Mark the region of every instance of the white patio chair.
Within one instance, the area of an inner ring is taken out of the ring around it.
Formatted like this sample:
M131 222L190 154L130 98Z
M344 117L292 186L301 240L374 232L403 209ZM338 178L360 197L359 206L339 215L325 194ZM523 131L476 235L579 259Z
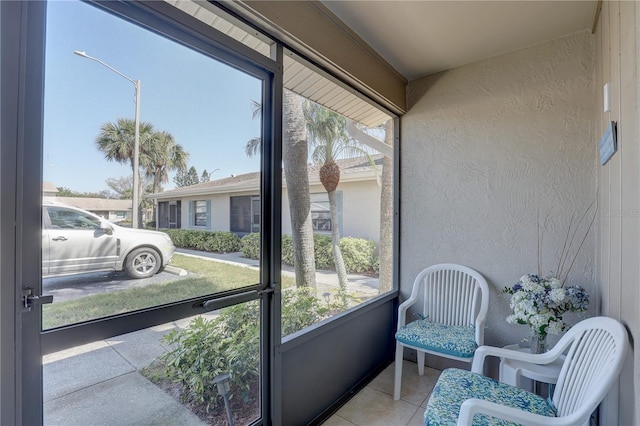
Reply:
M476 348L484 344L484 328L488 307L489 290L485 279L476 271L465 266L454 264L437 264L429 267L420 272L414 281L411 297L399 306L396 342L394 389L394 400L400 399L403 357L403 347L417 350L418 370L419 375L424 375L424 362L426 353L460 361L471 362ZM407 309L420 301L419 311L415 314L421 318L406 324Z
M592 413L605 396L620 373L628 345L627 331L618 321L605 317L594 317L582 321L570 329L551 350L543 354L533 354L487 346L479 347L476 353L471 372L458 369L447 369L443 371L429 399L425 413L425 425L471 425L488 424L559 425L587 425ZM552 399L546 399L522 389L502 383L482 375L484 361L488 355L539 364L549 364L567 352Z

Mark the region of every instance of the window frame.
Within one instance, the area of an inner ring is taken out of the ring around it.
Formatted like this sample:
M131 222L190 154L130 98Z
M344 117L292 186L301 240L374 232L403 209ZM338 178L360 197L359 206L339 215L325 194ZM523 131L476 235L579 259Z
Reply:
M238 196L230 196L229 201L229 228L230 232L244 235L259 232L260 230L260 206L259 204L261 200L260 195L242 195ZM248 201L249 210L247 214L243 213L234 213L234 201L239 201L241 200ZM238 217L241 216L246 216L248 227L245 229L234 228L234 217ZM256 215L258 216L258 223L253 223ZM258 208L254 209L254 204L257 200L258 204Z
M206 228L210 218L209 217L207 206L208 206L208 200L192 200L192 213L190 216L191 226L198 228ZM204 223L200 224L198 222L202 220L201 215L204 214ZM204 211L200 211L201 207ZM202 205L199 203L203 203Z
M311 210L311 216L313 232L319 234L326 234L330 235L332 230L333 225L331 215L330 204L327 192L316 192L314 193L310 193L311 205L310 212ZM319 229L316 225L316 221L320 219L314 219L314 214L327 214L329 215L328 219L323 219L324 221L328 220L329 225L328 229ZM326 203L327 208L322 210L314 209L314 204L320 204L324 205ZM318 200L314 200L314 195L316 198L320 198L317 196L323 196L327 199Z

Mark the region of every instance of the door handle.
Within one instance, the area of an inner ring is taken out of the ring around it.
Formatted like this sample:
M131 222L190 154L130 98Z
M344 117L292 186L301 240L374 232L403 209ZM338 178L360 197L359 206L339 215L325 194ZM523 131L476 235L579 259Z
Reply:
M22 291L22 312L30 312L34 304L49 304L53 302L53 295L33 295L33 288L24 288Z
M53 241L66 241L67 239L67 238L63 236L59 236L59 237L52 238Z

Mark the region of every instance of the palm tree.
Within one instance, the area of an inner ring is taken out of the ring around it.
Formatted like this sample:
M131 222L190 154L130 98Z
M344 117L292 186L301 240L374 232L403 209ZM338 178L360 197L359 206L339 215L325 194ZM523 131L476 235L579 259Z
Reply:
M393 285L393 224L394 212L393 183L393 165L394 153L393 148L395 135L394 130L394 120L391 119L377 129L385 131L384 141L368 134L353 122L347 122L347 129L349 136L383 155L383 167L380 179L381 192L380 213L379 266L379 293L381 294L391 290Z
M168 172L175 170L184 170L187 164L188 154L180 144L175 143L174 137L169 133L165 131L159 131L153 133L151 138L149 138L147 146L144 147L144 160L142 164L146 169L146 175L153 179L152 188L152 193L157 193L160 189L162 183L168 182ZM153 217L156 218L156 203L154 200L153 207Z
M313 147L312 158L315 163L321 165L319 172L320 180L328 194L331 216L331 234L333 259L342 292L343 303L346 303L347 274L340 247L340 236L336 190L340 180L340 169L335 160L342 157L352 158L358 156L369 156L363 145L349 137L346 130L347 119L339 114L312 102L306 101L304 107L304 113L307 124L307 130L309 138L309 144Z
M284 89L283 96L283 164L289 202L292 227L292 236L294 252L294 264L297 283L310 287L316 288L316 271L309 185L307 162L308 156L308 147L305 128L305 119L302 104L302 98L290 91Z
M130 163L133 171L133 159L135 127L135 123L132 119L119 118L116 123L108 122L102 125L96 141L98 149L105 154L105 158L109 161L115 161L122 164ZM143 147L148 144L149 138L153 135L154 131L153 125L147 122L141 122L139 131L140 133L140 140L141 156L144 151Z
M152 190L155 194L161 184L168 180L168 171L186 167L186 160L189 156L180 145L175 143L173 136L167 132L161 131L155 131L153 125L147 122L141 122L139 132L139 150L139 165L145 168L147 176L153 177ZM115 161L123 164L130 162L133 173L140 173L133 169L135 123L132 119L119 118L116 123L108 122L102 125L96 143L99 150L104 153L105 157L108 161ZM139 223L142 223L141 217L142 213L142 197L139 197L140 203L138 207L139 215ZM143 189L141 184L136 190L141 194Z
M393 157L385 155L383 159L381 182L380 230L379 247L379 294L392 290L393 284L393 227L394 219L393 180ZM385 145L394 146L394 119L389 119L385 125Z
M145 147L145 161L143 165L146 169L146 175L153 178L153 194L159 190L162 183L168 182L168 171L183 170L186 168L189 155L180 144L175 143L174 137L169 133L165 131L154 132L152 136L149 140L149 146Z
M129 162L133 173L139 173L139 170L134 170L134 151L135 121L130 119L121 118L115 123L107 122L101 126L100 132L96 140L97 146L100 151L104 153L105 157L108 161L115 161L122 164ZM140 122L139 133L140 148L139 157L141 165L148 161L144 157L144 147L148 145L154 131L152 124L145 122ZM137 209L139 217L138 223L142 223L141 219L142 211L140 207L142 203L142 198L138 196L139 204ZM141 187L135 189L140 195Z
M257 154L258 154L261 146L261 137L254 137L246 143L245 148L245 152L248 157L252 157ZM262 106L260 102L253 100L251 100L252 115L252 119L256 120L255 119L261 116L262 110Z
M296 286L316 288L314 246L307 164L308 150L305 127L305 119L302 106L302 99L291 91L283 90L283 127L282 154L285 179L288 195L291 220ZM253 138L245 145L245 151L248 156L252 156L258 153L261 145L261 138ZM261 113L261 103L252 100L253 118L258 117Z

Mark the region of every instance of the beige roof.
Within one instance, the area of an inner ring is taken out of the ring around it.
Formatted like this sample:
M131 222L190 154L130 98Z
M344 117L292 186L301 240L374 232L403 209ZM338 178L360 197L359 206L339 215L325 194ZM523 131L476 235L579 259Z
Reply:
M173 199L185 196L189 196L250 191L258 191L260 186L260 172L250 173L232 176L207 182L184 187L178 188L147 196L148 198L165 199ZM375 179L381 174L383 156L379 154L371 156L371 160L366 157L359 157L351 159L344 159L335 161L340 166L341 173L341 182L357 181ZM308 165L309 180L310 184L319 184L319 172L320 166L315 164ZM283 177L283 187L286 185Z
M147 198L155 198L160 199L181 197L183 196L215 193L228 192L237 192L251 190L258 190L260 183L260 172L253 172L251 173L237 175L198 184L178 188L155 194L148 195Z
M46 182L45 180L42 185L42 192L45 193L50 193L54 194L59 192L58 188L51 182Z
M48 201L52 201L65 204L74 207L89 211L132 211L132 201L128 200L96 198L70 197L44 197Z

